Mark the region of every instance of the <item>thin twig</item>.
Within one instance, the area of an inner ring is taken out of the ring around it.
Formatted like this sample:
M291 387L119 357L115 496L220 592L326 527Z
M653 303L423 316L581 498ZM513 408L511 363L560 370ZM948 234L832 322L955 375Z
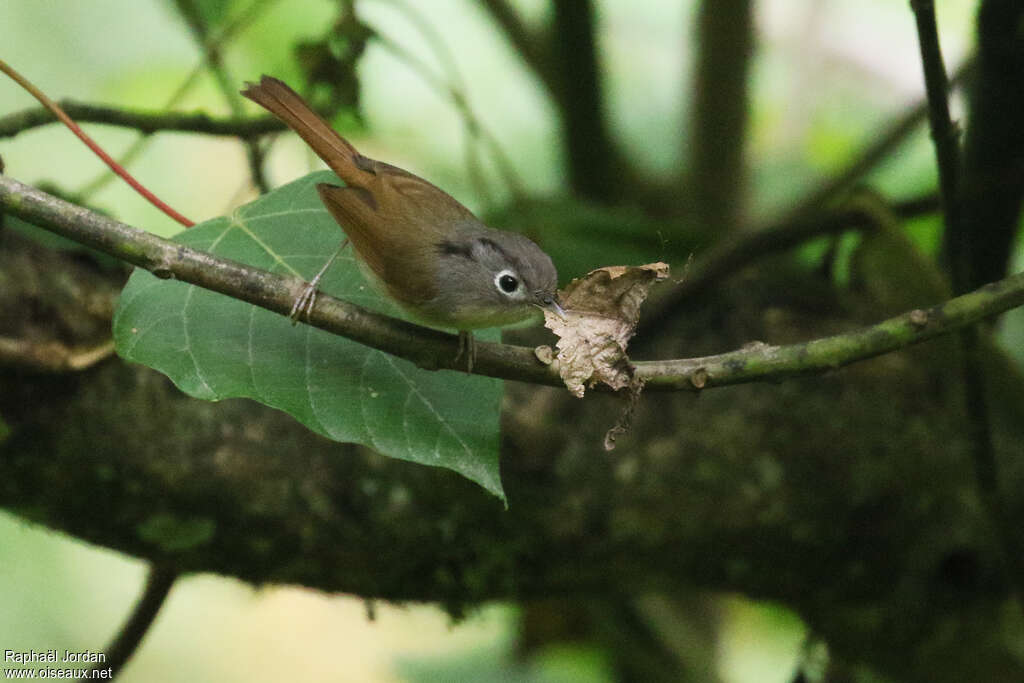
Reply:
M197 44L204 54L204 60L227 104L233 116L240 117L244 114L243 100L238 89L237 81L229 72L222 58L220 43L213 42L210 29L194 0L176 0L177 8L190 29ZM264 154L256 140L249 138L243 140L253 182L261 193L267 192L270 188L262 167Z
M547 51L545 36L529 28L516 11L506 0L482 0L480 6L485 9L502 30L512 46L529 68L533 71L552 99L557 99L558 87Z
M844 191L848 189L890 155L927 117L929 110L927 99L923 99L911 107L888 125L875 141L860 151L854 159L833 175L824 179L818 187L810 191L792 207L785 211L779 222L791 222L806 217L813 211L820 210ZM950 81L950 87L958 86L969 77L975 63L973 59L967 59L956 71Z
M638 336L644 338L654 331L660 322L671 317L709 287L727 276L765 256L794 247L814 238L870 227L873 218L862 207L854 205L836 211L824 212L816 216L783 221L757 230L737 231L735 235L717 243L693 262L685 276L672 290L649 305ZM891 208L897 217L906 218L936 211L939 207L937 195L927 195L899 202Z
M430 85L440 92L446 93L452 104L463 117L469 131L478 136L490 146L496 165L512 195L516 198L525 197L526 193L522 182L497 140L481 122L470 107L465 93L435 74L420 60L404 48L375 29L374 37L380 46L391 52L393 56L406 63Z
M178 576L175 570L154 563L149 571L143 593L130 616L114 640L104 650L106 660L95 665L89 675L82 677L79 681L95 680L101 676L100 672L111 669L115 678L135 653L151 626Z
M448 79L448 89L463 94L463 101L468 89L456 62L443 37L420 11L403 0L385 0L404 14L424 38L440 64ZM466 102L466 107L458 109L466 136L465 148L467 171L479 195L489 204L494 204L482 170L478 143L484 142L478 121L474 117L465 115L470 108Z
M173 108L198 80L199 75L205 70L210 54L218 49L239 31L255 19L272 4L279 0L252 0L254 1L204 45L204 52L197 64L188 75L167 99L164 107L165 111ZM97 192L115 177L114 173L108 170L90 181L77 192L77 196L86 199ZM134 141L130 147L121 155L119 161L122 166L127 167L146 147L152 139L146 134ZM239 135L248 141L256 136ZM2 119L0 119L0 129L2 129ZM275 117L269 117L276 121Z
M0 70L17 83L34 97L55 116L75 135L106 164L120 176L134 189L149 202L173 219L186 227L190 227L193 223L157 197L134 178L81 129L58 105L6 62L0 59Z
M936 152L941 202L946 231L956 230L960 223L959 200L960 165L959 138L949 113L948 98L949 88L938 37L932 0L911 0L910 4L915 14L927 96L929 125ZM954 264L954 284L964 281L956 271L958 266Z
M697 22L697 54L691 90L694 98L689 135L685 142L685 152L688 156L686 174L690 189L694 225L706 235L718 237L732 234L738 226L746 196L746 146L750 91L748 75L754 50L753 0L719 0L700 3Z
M38 341L0 336L0 366L14 366L20 369L46 373L62 373L70 371L81 371L89 368L114 354L114 344L110 339L86 348L74 348L57 341Z
M219 136L230 136L248 138L288 130L284 124L273 116L233 117L215 117L199 112L186 113L143 111L62 100L59 106L78 122L103 124L133 129L146 134L158 132L181 132ZM40 107L16 112L0 118L0 139L13 136L34 128L51 124L58 120L53 113L44 108Z
M972 257L970 236L964 231L961 207L959 136L950 116L948 102L948 84L937 29L933 0L910 0L916 23L929 106L929 120L936 152L940 191L948 249L946 256L949 263L954 293L963 293L970 286ZM991 419L987 404L985 377L977 328L970 326L960 331L966 410L972 457L980 495L998 537L1009 580L1016 593L1018 604L1024 609L1024 560L1017 530L1005 508L999 488L999 473L991 431Z
M592 0L551 0L552 12L551 49L556 71L554 78L556 88L553 100L559 111L568 182L572 192L580 197L602 204L610 204L624 196L624 177L633 173L612 137L607 116L604 79L598 52L599 11Z
M914 310L853 332L782 347L758 345L711 357L637 362L637 376L649 390L693 390L756 381L774 381L785 377L824 372L943 335L1024 304L1024 272L927 309ZM287 316L305 283L300 278L273 273L209 254L132 227L51 196L4 176L0 176L0 209L60 235L146 269L163 278L175 278ZM391 318L321 293L309 315L311 325L408 360L426 369L465 370L456 360L457 336ZM562 386L556 366L539 363L533 348L478 342L474 373L544 385Z

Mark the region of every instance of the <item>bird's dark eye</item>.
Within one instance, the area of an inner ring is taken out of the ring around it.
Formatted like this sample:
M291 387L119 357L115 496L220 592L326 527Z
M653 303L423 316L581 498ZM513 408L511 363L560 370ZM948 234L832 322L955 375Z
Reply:
M519 283L516 277L508 274L504 274L499 277L497 283L500 289L504 292L510 294L514 292L517 288Z

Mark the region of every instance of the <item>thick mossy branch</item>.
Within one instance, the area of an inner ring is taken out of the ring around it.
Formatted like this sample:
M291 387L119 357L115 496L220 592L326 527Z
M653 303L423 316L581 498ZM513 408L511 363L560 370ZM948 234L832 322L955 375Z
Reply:
M637 376L652 390L692 390L755 381L773 381L784 377L825 371L931 339L1024 304L1024 272L925 310L915 310L863 329L789 346L750 345L729 353L701 358L637 362ZM233 297L286 316L305 283L296 278L273 273L208 254L140 230L66 202L11 179L0 176L0 209L68 238L153 272L159 277L173 278ZM457 362L458 341L456 336L393 319L325 294L318 297L309 319L311 325L406 359L428 369L462 369ZM532 348L479 342L474 372L495 377L556 386L561 384L556 367L540 364Z

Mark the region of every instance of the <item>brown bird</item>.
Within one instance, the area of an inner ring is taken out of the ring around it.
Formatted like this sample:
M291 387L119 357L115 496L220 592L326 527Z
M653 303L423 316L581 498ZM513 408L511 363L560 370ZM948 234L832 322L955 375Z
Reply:
M563 314L556 297L557 272L549 256L524 235L488 228L453 197L422 178L389 164L365 157L308 106L294 90L278 79L263 75L259 84L248 83L242 94L270 111L299 135L346 185L318 184L317 188L322 201L348 237L338 252L350 241L368 277L407 311L429 325L460 331L460 355L465 348L469 367L473 361L471 329L509 325L534 316L541 307ZM334 254L293 307L292 316L312 309L317 283L338 253Z

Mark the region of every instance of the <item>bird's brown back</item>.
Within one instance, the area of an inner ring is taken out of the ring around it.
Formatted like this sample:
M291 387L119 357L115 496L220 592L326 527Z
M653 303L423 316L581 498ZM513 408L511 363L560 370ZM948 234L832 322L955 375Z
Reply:
M280 80L264 75L259 84L248 84L242 94L265 108L283 121L302 138L347 186L320 184L318 188L321 199L348 236L357 254L387 288L389 293L401 302L416 305L436 295L436 265L440 246L450 234L464 224L477 222L471 212L449 195L424 179L392 165L363 156L305 103L301 96Z

